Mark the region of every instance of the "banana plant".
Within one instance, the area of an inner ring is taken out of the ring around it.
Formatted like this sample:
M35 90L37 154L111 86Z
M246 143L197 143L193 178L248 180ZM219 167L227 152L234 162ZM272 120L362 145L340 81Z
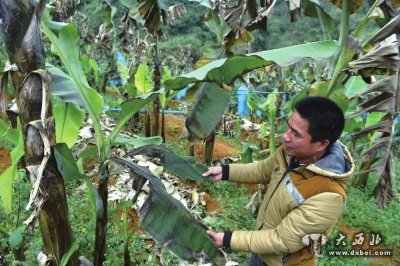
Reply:
M16 179L16 170L17 164L25 145L25 161L31 177L33 188L28 206L36 206L32 215L25 223L32 227L35 220L39 219L44 245L44 252L51 258L50 265L78 265L76 246L72 244L72 232L69 224L63 178L80 175L79 171L71 171L75 165L69 150L77 138L77 133L84 116L81 107L90 114L96 134L98 155L101 164L102 176L96 196L97 206L102 206L97 211L95 250L94 259L96 265L100 265L104 260L107 218L107 159L112 146L117 139L118 133L133 114L153 99L154 94L146 95L123 103L118 123L112 132L106 137L101 130L99 119L103 104L102 97L88 85L79 59L77 27L73 25L55 28L47 13L41 23L46 1L42 0L36 6L30 1L2 1L0 6L7 49L10 61L8 69L3 76L1 88L6 88L8 74L11 74L15 91L21 126L24 137L17 139L9 136L8 140L17 145L12 154L13 163L11 167L1 175L0 182L4 185L0 191L0 196L6 207L6 211L11 212L11 204L12 192L11 181ZM60 58L69 75L51 65L47 65L49 72L45 71L43 48L41 40L40 25L52 44L52 53ZM55 112L56 128L51 117L50 100L50 92L61 100L54 99L53 110ZM50 72L55 76L54 83L50 84ZM6 132L13 132L8 127ZM60 142L55 146L55 141Z
M121 0L122 4L129 8L129 15L138 22L143 24L147 31L153 37L154 45L150 50L152 54L152 63L153 69L152 82L153 90L157 91L161 89L162 73L162 69L158 46L158 36L162 33L161 26L162 21L166 24L168 20L167 9L162 0L138 0L136 4L131 1ZM159 122L160 121L159 114L161 109L161 105L159 97L155 97L152 106L151 114L153 118L151 125L150 112L147 112L146 116L145 131L147 137L152 136L160 135Z
M381 177L375 187L374 194L379 207L384 208L389 201L395 197L395 190L393 160L393 143L394 117L397 116L400 107L398 103L399 87L400 54L399 47L400 36L398 30L400 23L400 14L394 18L376 34L370 38L369 44L376 44L368 53L356 60L349 63L347 71L353 74L359 74L365 79L369 78L373 75L388 75L389 77L380 78L377 82L370 84L362 93L362 95L374 93L374 97L368 100L361 105L361 109L350 116L352 118L367 112L371 115L375 112L383 113L382 118L376 123L354 133L354 138L358 138L377 131L379 134L371 144L369 148L362 153L367 158L374 154L384 154L377 165L376 160L372 160L361 169L358 180L356 179L355 184L358 185L367 182L360 177L367 178L367 173L375 171L379 173ZM365 163L369 159L364 159Z
M10 182L16 179L16 166L19 159L25 154L25 164L29 174L33 188L28 202L27 209L34 207L34 211L29 219L23 223L32 228L35 220L39 220L45 252L52 255L53 259L49 264L57 266L72 244L72 232L69 222L64 184L61 174L56 167L52 147L54 143L54 122L50 108L50 85L51 75L45 70L44 51L41 38L40 25L46 1L42 0L35 4L31 1L19 1L9 0L0 2L0 13L7 52L9 57L9 66L3 75L1 87L3 89L7 87L8 76L10 73L18 110L18 122L20 130L19 140L16 149L12 152L13 161L11 167L2 174L1 178L5 188L2 192L2 201L8 203L6 209L10 212ZM78 260L75 251L72 255L72 261ZM3 109L7 101L2 93ZM68 265L76 265L72 262Z
M57 37L44 23L42 23L42 29L50 40L52 44L52 51L60 57L63 64L74 83L76 88L84 103L86 109L91 117L97 141L98 155L100 163L100 181L98 191L99 198L96 199L101 202L96 205L102 206L99 214L96 217L96 233L94 255L94 261L95 265L101 265L105 258L107 215L107 208L108 188L107 184L108 178L108 158L112 147L117 138L119 132L124 126L129 119L145 105L149 103L157 93L153 93L129 100L122 103L118 122L110 134L106 137L101 129L99 118L103 103L102 97L94 90L89 86L83 73L83 69L78 56L78 32L76 26L70 24L61 29Z

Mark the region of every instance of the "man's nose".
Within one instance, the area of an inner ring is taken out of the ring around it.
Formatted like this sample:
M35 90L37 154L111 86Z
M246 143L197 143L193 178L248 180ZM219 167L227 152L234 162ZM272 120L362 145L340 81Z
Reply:
M286 142L290 142L290 138L289 129L283 134L283 140Z

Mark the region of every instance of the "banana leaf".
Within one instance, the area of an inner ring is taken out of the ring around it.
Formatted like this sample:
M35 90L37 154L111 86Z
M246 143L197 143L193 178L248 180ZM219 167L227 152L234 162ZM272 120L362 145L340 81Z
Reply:
M205 83L199 96L194 106L192 111L186 120L186 127L190 133L199 139L207 139L214 131L216 127L221 120L222 116L227 105L228 105L231 94L231 90L222 88L217 85L213 83Z
M79 171L70 149L65 143L58 143L54 148L54 153L57 164L57 167L62 176L64 180L64 181L68 181L75 180L81 177L81 175Z
M18 177L17 166L18 168L19 161L24 154L24 146L23 135L20 123L18 118L17 123L18 127L16 133L18 139L17 146L12 150L10 154L12 163L0 176L0 199L4 207L6 213L9 214L12 212L12 208L13 204L12 205L13 195L13 184Z
M332 18L322 7L319 0L303 0L302 2L305 15L311 17L320 19L321 26L323 30L324 30L330 35L333 31L335 28L334 20Z
M52 46L51 47L52 52L59 56L65 67L68 71L69 76L75 85L74 87L84 103L85 108L88 112L92 120L95 131L96 137L98 143L99 153L104 150L104 136L103 136L99 120L103 105L103 98L94 89L90 87L83 72L82 65L79 58L79 51L78 47L79 35L77 27L74 25L70 24L62 28L57 37L48 27L45 20L43 21L42 26L43 31L47 36L51 42Z
M395 83L395 77L389 77L382 79L377 82L372 84L368 86L366 90L359 95L354 97L357 97L363 94L374 92L382 92L366 102L361 104L361 109L347 116L346 115L346 119L351 119L360 115L367 112L383 112L391 114L394 114L395 110L395 94L396 90Z
M12 127L2 119L0 119L0 138L1 140L6 142L7 143L16 146L18 143L18 131Z
M198 163L192 157L186 158L180 156L164 147L157 145L145 145L134 150L129 154L133 156L136 155L145 155L152 158L156 157L160 159L166 170L181 178L183 178L195 181L204 183L210 181L210 179L201 175L207 170L207 166Z
M398 34L400 31L400 14L399 14L394 18L376 33L368 42L372 44L374 44L382 41L389 37L390 35L394 34Z
M161 27L161 19L165 24L167 20L167 9L165 5L162 0L138 0L138 10L140 14L144 21L144 25L148 32L153 35L157 34ZM127 0L122 2L128 2Z
M287 66L295 63L305 58L320 59L327 58L333 55L337 48L337 43L334 41L321 41L288 47L254 53L246 55L235 55L228 58L216 60L192 72L183 75L172 80L166 81L165 86L169 89L181 89L190 83L207 81L216 83L222 87L224 84L231 85L236 79L244 74L256 69L270 65L275 64L282 66Z
M73 103L77 105L83 109L85 109L85 106L80 96L77 91L78 90L72 78L65 73L60 69L50 64L46 64L46 69L50 72L52 77L50 86L51 94L58 97L64 102L69 102Z
M53 96L52 101L53 112L55 121L56 141L58 143L65 143L70 148L77 142L79 130L84 120L85 116L85 112L76 105L70 102L65 103L59 100Z
M148 197L139 212L140 221L145 230L160 244L182 259L192 262L201 260L208 261L221 262L222 256L215 247L210 237L208 236L204 227L200 222L193 218L189 211L177 200L168 194L163 184L158 178L139 166L123 158L111 158L111 160L118 164L128 167L131 172L148 180L150 185L150 192Z
M384 120L380 122L371 126L365 128L351 135L352 138L359 138L368 134L375 132L382 132L390 134L392 130L393 121L389 120Z
M377 75L382 74L391 75L395 74L398 70L400 59L399 52L399 48L397 40L396 35L392 35L386 39L373 48L372 50L360 58L349 63L347 71L354 75L358 74L364 77L369 77L373 75Z

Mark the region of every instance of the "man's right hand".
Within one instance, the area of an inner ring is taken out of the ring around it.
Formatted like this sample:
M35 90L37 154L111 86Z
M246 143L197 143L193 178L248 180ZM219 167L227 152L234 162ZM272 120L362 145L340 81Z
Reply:
M207 171L201 175L206 176L208 176L212 178L214 182L222 179L222 167L220 166L215 166L213 167L209 167Z

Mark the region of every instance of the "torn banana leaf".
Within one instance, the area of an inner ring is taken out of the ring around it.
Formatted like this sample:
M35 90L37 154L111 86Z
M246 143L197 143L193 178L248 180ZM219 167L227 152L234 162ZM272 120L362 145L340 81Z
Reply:
M221 120L224 112L229 102L231 94L231 90L225 89L213 83L209 83L205 83L199 96L194 106L192 111L186 120L186 127L188 131L198 139L208 139L213 133L218 124Z
M395 34L400 32L400 14L399 14L395 17L388 23L375 34L368 42L372 44L374 44L384 40L390 36L390 35Z
M130 155L145 155L151 157L156 157L160 159L164 166L166 170L181 178L193 180L199 182L207 182L211 180L207 177L201 175L207 170L207 166L198 163L191 157L187 158L182 157L164 147L157 145L145 145L131 152L130 151Z
M372 84L368 86L366 90L355 96L353 98L359 97L359 96L367 93L380 92L381 93L362 104L360 110L347 116L346 115L346 119L351 119L360 115L367 112L383 112L393 114L395 111L395 96L394 94L396 90L395 78L389 77L382 79L377 82Z
M150 185L150 192L148 197L139 212L140 221L145 230L160 244L182 259L192 262L201 260L206 261L212 261L216 262L222 260L222 256L215 247L210 237L208 236L204 227L200 222L193 218L189 211L177 200L168 194L164 186L158 178L139 166L123 158L112 158L111 160L128 168L137 175L141 176L149 181Z
M359 138L368 134L375 132L381 132L385 133L390 134L392 130L393 121L391 119L387 119L380 122L371 126L365 128L357 132L352 134L352 138Z
M369 77L373 75L391 75L395 74L398 70L400 60L398 44L396 37L396 35L392 35L386 39L376 46L369 52L358 59L349 63L347 71L355 75L360 75L364 77Z

